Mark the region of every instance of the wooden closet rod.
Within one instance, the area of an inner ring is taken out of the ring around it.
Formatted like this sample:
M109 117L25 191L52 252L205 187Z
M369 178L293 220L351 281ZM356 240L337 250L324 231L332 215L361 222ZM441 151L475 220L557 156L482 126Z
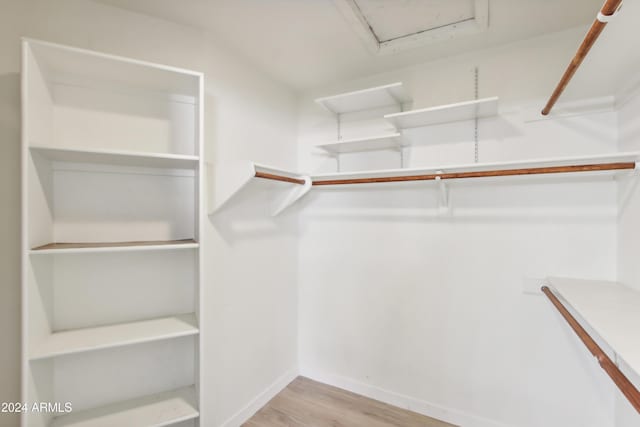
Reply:
M623 0L606 0L599 13L596 19L591 26L588 32L562 77L541 113L544 115L548 115L560 96L579 67L608 22L608 18L614 15L619 9Z
M279 181L303 185L305 184L305 181L302 179L293 178L285 176L256 171L254 176L257 178Z
M618 162L616 163L590 164L579 165L557 166L530 168L480 171L441 173L418 175L381 177L336 179L313 181L313 186L326 185L362 184L373 183L417 181L435 180L439 177L441 179L458 179L507 176L528 175L546 174L616 170L635 169L636 162Z
M640 393L637 389L620 370L609 357L570 313L547 286L543 286L540 290L545 294L596 359L602 368L608 375L628 400L638 413L640 413Z

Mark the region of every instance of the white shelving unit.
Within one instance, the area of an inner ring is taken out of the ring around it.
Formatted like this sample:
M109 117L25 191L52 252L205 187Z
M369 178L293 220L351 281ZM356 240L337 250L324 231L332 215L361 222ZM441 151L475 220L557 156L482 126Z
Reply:
M403 147L402 136L400 133L395 133L391 134L360 138L347 139L336 142L318 145L317 147L324 150L329 153L334 154L351 153L356 152L377 150L390 149L400 149Z
M24 40L22 78L23 197L22 264L23 299L22 402L72 402L72 414L25 412L21 426L136 426L199 425L200 291L202 256L199 245L202 222L202 145L203 77L200 73L34 40Z
M343 115L352 113L370 112L376 116L380 115L378 120L382 122L381 114L390 110L387 108L393 108L398 111L402 111L412 100L401 82L319 98L314 101L335 115L338 138L333 142L317 145L316 147L336 157L338 171L340 167L340 154L393 149L400 153L401 163L404 164L404 145L402 141L402 135L393 130L381 129L372 132L373 135L369 135L362 137L343 139L342 135L343 123ZM375 111L380 109L385 109L385 111Z
M411 139L404 139L403 130L447 123L492 117L498 115L498 97L493 97L446 105L408 111L403 111L405 105L412 101L404 89L402 82L320 98L315 101L327 110L336 115L338 139L334 142L316 145L315 147L335 156L338 172L341 167L340 154L393 149L400 153L400 164L403 169L406 165L407 151L411 145ZM398 107L399 112L384 114L379 120L383 119L395 128L396 133L378 135L347 139L341 139L343 124L341 115L365 111L369 111L392 106Z
M638 338L638 331L640 327L640 292L616 282L551 277L547 279L547 283L557 297L570 308L616 353L618 362L622 361L640 379L640 342Z
M250 162L244 171L234 183L231 189L222 195L212 194L212 204L209 210L210 215L216 214L232 204L246 198L253 198L256 192L260 193L269 192L271 202L271 214L275 216L281 213L307 193L311 188L311 178L307 175ZM263 175L287 178L297 182L290 182L261 178Z
M401 106L412 101L401 82L397 82L391 84L319 98L314 101L327 110L335 114L342 114L392 106Z
M498 109L498 98L495 97L481 99L433 107L402 112L384 115L385 119L398 129L405 129L428 126L459 121L470 120L477 118L484 118L496 116Z

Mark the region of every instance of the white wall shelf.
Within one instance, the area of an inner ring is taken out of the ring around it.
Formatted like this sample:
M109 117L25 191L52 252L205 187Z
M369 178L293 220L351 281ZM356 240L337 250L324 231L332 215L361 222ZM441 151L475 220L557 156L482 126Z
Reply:
M115 325L58 332L54 333L43 339L42 343L33 350L30 359L35 360L89 351L143 343L198 334L197 320L194 314L187 314Z
M143 91L173 95L187 96L196 100L199 96L198 79L203 75L199 72L94 51L37 40L24 39L31 47L31 51L38 57L38 61L41 67L46 70L48 80L53 82L70 83L93 87L102 87L108 85L138 92Z
M401 82L365 89L324 97L318 98L314 101L334 114L341 114L353 112L369 110L391 106L401 106L412 101Z
M638 340L638 332L640 328L640 292L616 282L551 277L547 279L547 284L553 291L555 295L575 311L584 322L597 333L600 337L635 374L640 378L640 340Z
M177 169L197 169L200 157L196 156L170 154L136 152L112 150L83 150L66 148L35 146L30 146L31 152L39 155L51 161L79 163L88 163L150 168Z
M384 118L398 129L406 129L447 123L496 116L498 109L498 98L496 97L482 99L409 111L384 115Z
M188 249L195 249L199 248L199 243L192 239L186 239L182 240L162 241L126 242L113 242L75 243L54 243L48 244L34 248L29 252L31 255L54 254L81 253L112 252L145 251L150 251Z
M387 135L383 135L361 138L347 139L332 143L317 145L316 147L332 154L354 153L355 152L380 150L391 149L399 149L403 147L402 136L399 132Z
M93 409L72 413L54 418L51 427L98 427L131 426L162 427L197 418L199 414L197 403L195 387L191 386L184 388L109 405Z
M310 177L316 186L318 182L335 180L397 177L449 173L483 171L488 170L503 170L575 165L576 164L601 164L623 162L640 162L640 153L632 152L617 153L601 155L532 159L528 160L504 162L433 166L424 168L394 169L375 170L352 172L343 172L313 175ZM629 174L633 172L628 170L613 171L583 172L585 174L595 174L609 176L620 174Z
M210 215L219 212L228 206L234 201L238 201L244 197L254 197L251 190L254 185L257 192L269 192L271 196L272 202L271 212L274 216L279 214L306 194L311 188L311 179L306 175L272 167L250 162L249 166L239 179L235 183L232 189L221 197L212 196L213 204L209 212ZM290 183L284 180L290 180Z

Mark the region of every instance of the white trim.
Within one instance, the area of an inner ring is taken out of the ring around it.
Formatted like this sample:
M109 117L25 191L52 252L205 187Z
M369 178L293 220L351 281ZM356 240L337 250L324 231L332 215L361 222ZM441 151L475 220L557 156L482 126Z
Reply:
M28 56L30 52L30 47L27 41L23 39L21 50L21 161L21 295L21 393L21 402L28 402L29 368L29 360L27 356L29 351L28 340L29 329L28 302L28 267L29 259L28 255L29 247L27 214L28 210L28 160L29 156L28 145L29 136L28 131L28 86L27 82L28 66ZM23 412L20 416L20 427L27 427L27 414Z
M360 11L354 0L334 0L335 5L345 18L349 25L358 35L365 44L369 51L376 54L380 53L380 44L376 36L372 33L368 23Z
M247 421L290 383L298 376L299 372L298 368L296 367L288 371L277 379L269 386L248 403L248 404L226 420L226 421L221 424L221 427L239 427Z
M474 17L464 22L452 23L438 28L430 29L414 34L409 34L392 40L380 41L373 32L370 24L360 10L356 0L334 0L335 5L346 19L348 23L363 41L368 49L373 53L378 55L389 54L445 40L452 39L458 36L482 32L488 30L489 20L489 0L474 0Z
M197 288L196 314L198 323L198 328L200 332L197 337L198 343L197 349L198 357L195 386L197 403L199 412L199 418L195 424L197 426L206 426L208 422L207 415L203 416L203 404L204 365L203 361L207 360L204 350L204 336L203 332L204 320L204 291L205 257L204 251L198 245ZM205 175L205 155L204 128L205 88L205 78L203 73L198 78L198 101L197 105L198 113L198 133L197 142L198 150L197 154L198 158L197 195L197 211L196 218L197 230L195 234L195 239L200 243L204 235L206 210ZM210 412L204 411L206 415Z
M300 371L300 375L322 383L336 387L385 403L460 426L461 427L513 427L505 424L434 403L425 401L358 381L350 378L318 371L303 366Z

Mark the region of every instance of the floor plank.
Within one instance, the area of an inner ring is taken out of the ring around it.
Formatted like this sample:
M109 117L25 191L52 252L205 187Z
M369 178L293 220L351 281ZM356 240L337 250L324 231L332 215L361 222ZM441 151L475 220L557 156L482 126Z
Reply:
M304 377L298 377L254 415L244 426L249 427L349 427L357 426L378 427L400 426L405 427L456 427L450 424L355 394L341 389L317 382Z

